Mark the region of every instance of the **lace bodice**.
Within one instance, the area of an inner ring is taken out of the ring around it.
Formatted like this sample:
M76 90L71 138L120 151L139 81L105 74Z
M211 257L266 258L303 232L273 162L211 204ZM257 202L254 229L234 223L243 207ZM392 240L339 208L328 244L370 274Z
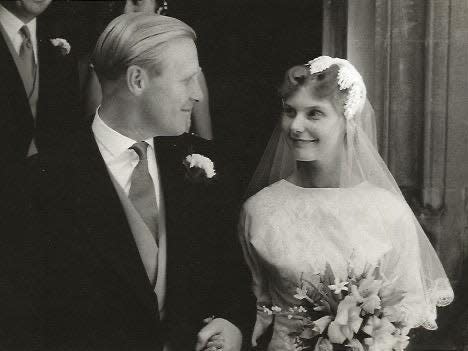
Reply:
M300 302L293 297L302 277L306 279L315 274L323 272L328 262L336 276L344 278L348 260L353 256L353 264L357 272L362 271L365 264L380 264L382 271L388 279L396 279L395 283L407 292L409 305L416 306L422 291L418 268L419 256L417 238L412 217L407 206L389 192L366 183L350 188L301 188L285 180L281 180L259 192L245 203L241 220L241 238L246 258L253 274L253 287L259 305L275 305L284 308ZM276 318L273 337L268 350L293 350L292 341L287 335L289 324ZM259 316L263 323L271 323L267 316Z

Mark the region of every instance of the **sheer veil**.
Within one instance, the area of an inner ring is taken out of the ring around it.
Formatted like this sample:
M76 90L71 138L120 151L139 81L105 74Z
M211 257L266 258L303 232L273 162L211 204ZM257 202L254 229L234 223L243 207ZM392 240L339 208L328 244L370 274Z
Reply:
M454 297L453 292L443 267L435 251L415 216L405 200L395 180L377 151L375 119L374 112L370 103L366 97L366 89L361 76L354 67L347 60L322 56L311 61L306 65L311 75L317 74L327 69L333 65L337 65L339 69L337 80L339 89L348 91L344 107L344 117L346 121L346 135L341 160L340 187L352 187L365 182L389 192L399 200L413 222L411 226L416 234L419 247L419 262L413 262L418 265L423 291L420 297L420 303L424 305L424 312L418 316L414 326L422 326L427 329L436 329L436 306L445 306L451 303ZM265 151L247 189L247 196L253 195L263 188L289 176L294 171L295 161L286 141L286 137L278 123L268 143ZM401 232L401 236L410 235Z

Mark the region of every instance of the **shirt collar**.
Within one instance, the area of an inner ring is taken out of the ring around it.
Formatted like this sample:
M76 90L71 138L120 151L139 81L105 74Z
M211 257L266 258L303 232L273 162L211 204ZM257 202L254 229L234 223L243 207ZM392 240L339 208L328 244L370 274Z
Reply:
M0 4L0 21L9 37L13 43L16 35L20 35L19 30L25 25L22 21ZM26 24L30 32L32 42L36 42L36 32L37 22L36 17Z
M114 157L118 157L130 148L136 141L126 136L121 134L108 126L100 117L98 112L99 108L96 111L92 126L93 132L98 142ZM152 137L143 141L149 144L154 151L154 141Z

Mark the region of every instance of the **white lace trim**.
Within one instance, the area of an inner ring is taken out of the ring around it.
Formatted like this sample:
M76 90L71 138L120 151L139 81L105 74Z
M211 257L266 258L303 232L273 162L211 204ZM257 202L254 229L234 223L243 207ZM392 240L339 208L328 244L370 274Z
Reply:
M450 286L448 279L440 278L431 284L432 288L427 292L426 297L426 301L429 301L426 305L416 317L415 327L422 327L429 330L436 330L438 326L436 322L437 312L436 307L444 307L448 305L453 302L454 296L453 291Z

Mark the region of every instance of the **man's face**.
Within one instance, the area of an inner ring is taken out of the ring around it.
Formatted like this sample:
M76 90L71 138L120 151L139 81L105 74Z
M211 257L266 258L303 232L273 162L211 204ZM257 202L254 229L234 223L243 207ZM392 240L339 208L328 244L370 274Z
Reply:
M51 2L53 0L16 0L14 1L1 1L1 4L21 20L26 23L30 21L44 12Z
M154 14L157 8L158 8L158 4L156 0L139 0L135 1L131 0L127 0L124 9L124 13L141 12L142 12L150 14Z
M200 71L195 44L191 39L181 38L169 42L163 54L161 65L161 74L160 74L149 79L149 84L142 94L140 103L142 107L139 124L141 129L147 137L162 136L176 136L188 131L190 127L190 120L193 107L195 101L199 100L203 97L197 77Z

